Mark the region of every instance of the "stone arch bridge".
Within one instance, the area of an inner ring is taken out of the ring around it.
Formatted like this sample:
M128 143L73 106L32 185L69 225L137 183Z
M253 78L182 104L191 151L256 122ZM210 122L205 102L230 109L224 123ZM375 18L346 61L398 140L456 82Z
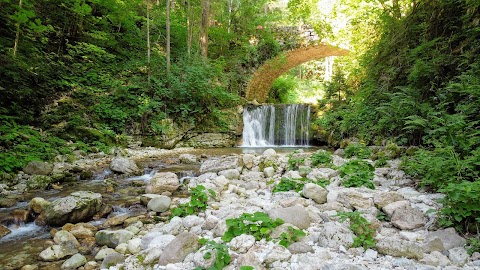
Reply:
M318 45L312 45L305 47L303 47L287 52L265 62L254 74L251 80L249 81L246 92L246 99L251 101L256 100L261 103L266 101L270 90L276 78L277 78L289 70L303 63L314 60L330 56L342 56L347 55L349 51L336 47L324 44L320 44Z

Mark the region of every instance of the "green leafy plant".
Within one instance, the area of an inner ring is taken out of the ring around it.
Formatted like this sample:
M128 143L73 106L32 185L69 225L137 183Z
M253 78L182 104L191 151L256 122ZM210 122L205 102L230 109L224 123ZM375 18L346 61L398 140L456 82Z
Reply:
M375 162L374 167L376 167L377 168L386 166L388 163L387 164L388 158L386 157L379 157Z
M331 153L324 150L319 150L311 156L311 158L312 166L316 166L326 164L326 165L331 164L332 160L332 156Z
M468 239L467 242L467 251L469 255L471 255L475 252L480 252L480 239L478 235L477 237L473 237Z
M177 216L182 217L198 213L207 209L207 203L209 196L215 197L216 195L214 191L210 189L208 190L202 185L198 185L195 187L190 189L190 193L191 195L189 203L182 204L172 209L170 218Z
M361 212L357 211L352 212L338 212L337 216L340 217L340 222L344 222L348 219L350 224L350 228L355 235L354 241L352 247L363 247L366 249L375 247L376 243L374 237L376 233L372 226L365 218L361 216Z
M279 192L294 191L298 192L302 190L305 184L309 183L313 183L323 187L325 188L326 186L330 184L330 181L327 179L312 180L305 178L298 179L282 178L280 182L273 189L272 193Z
M289 169L292 170L298 169L299 166L303 164L304 164L305 158L306 157L302 157L296 156L299 152L298 151L294 151L288 155L289 159L288 158Z
M254 236L257 241L263 238L269 240L271 231L278 226L284 223L281 219L278 218L274 220L269 217L266 213L260 212L256 212L252 214L247 213L243 213L240 217L226 220L227 230L221 240L228 242L232 240L233 238L242 234L248 234Z
M207 240L203 238L202 237L199 241L200 244L210 251L206 252L204 255L204 259L208 260L212 257L212 253L214 250L215 254L215 260L212 266L206 268L198 267L194 269L196 270L220 270L227 266L231 261L231 258L228 251L228 247L224 244L222 243L218 243L212 240Z
M347 187L359 187L364 186L371 189L375 189L375 186L373 182L374 172L375 168L366 161L362 160L355 159L357 160L352 160L346 163L339 167L340 175L343 179L342 184Z
M280 239L279 244L287 248L294 242L298 241L300 237L304 236L307 234L305 232L299 229L295 229L294 227L290 226L289 225L288 230L289 231L281 233L279 239Z
M241 265L240 270L255 270L255 268L251 266L242 266Z
M480 206L478 203L480 200L480 181L473 182L465 181L458 183L450 183L438 191L445 193L446 197L440 201L444 206L440 211L441 217L439 221L440 225L445 226L451 226L455 224L462 224L464 229L469 230L469 226L472 224L478 224L480 221Z
M365 144L361 143L350 143L345 149L345 157L349 158L354 156L361 159L368 158L369 158L371 154L371 150Z

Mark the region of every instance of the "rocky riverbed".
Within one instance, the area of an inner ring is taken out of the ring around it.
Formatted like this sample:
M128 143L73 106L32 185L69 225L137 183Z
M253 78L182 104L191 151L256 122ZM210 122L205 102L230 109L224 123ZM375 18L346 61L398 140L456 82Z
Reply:
M40 198L31 199L23 214L34 217L37 224L50 226L50 238L43 241L38 262L28 265L18 264L10 269L196 269L212 269L221 249L209 249L209 245L201 247L202 239L213 240L227 250L231 262L223 269L360 269L480 269L480 253L469 255L465 248L466 240L452 228L440 229L436 227L436 213L442 206L437 202L443 195L418 191L414 187L415 182L399 169L400 160L389 160L385 166L374 170L374 189L359 187L345 187L338 167L350 160L342 158L341 151L333 155L333 166L313 166L311 160L312 153L277 153L273 148L260 153L227 155L211 157L192 151L170 152L167 158L164 151L152 149L129 150L114 158L85 161L89 168L109 168L118 174L141 175L142 171L137 164L148 158L163 158L174 163L189 164L198 168L197 176L182 178L177 174L166 171L155 172L141 181L130 181L137 194L129 194L130 198L123 206L129 211L113 215L114 209L105 206L104 195L94 191L79 190L51 201ZM269 240L247 234L242 234L228 241L221 239L229 229L226 220L237 218L243 213L265 213L273 220L280 218L285 223L269 231ZM368 248L354 247L357 236L352 232L349 220L343 221L337 214L353 212L360 212L374 232L374 245ZM213 191L206 204L206 209L192 215L171 218L172 209L190 202L187 191L201 186ZM299 190L273 192L281 182L283 177L300 182L311 179ZM292 240L288 248L281 245L282 232L288 232L289 227L303 231L305 235ZM117 192L114 179L110 183L113 193ZM292 167L292 158L303 162Z

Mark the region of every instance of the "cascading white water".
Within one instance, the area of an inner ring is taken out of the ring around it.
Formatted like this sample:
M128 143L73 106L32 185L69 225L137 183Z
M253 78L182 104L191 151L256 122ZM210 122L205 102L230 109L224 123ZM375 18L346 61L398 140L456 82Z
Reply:
M243 147L289 146L308 146L309 142L310 108L308 105L298 104L291 104L289 105L267 105L255 107L249 107L245 108L243 115L244 126L243 131Z

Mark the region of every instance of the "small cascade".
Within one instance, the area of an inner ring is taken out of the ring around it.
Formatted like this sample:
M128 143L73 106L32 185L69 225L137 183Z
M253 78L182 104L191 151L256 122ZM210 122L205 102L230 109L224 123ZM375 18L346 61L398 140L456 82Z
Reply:
M246 107L243 114L244 129L243 127L243 147L258 147L281 146L309 146L309 140L310 112L310 106L302 104L289 104L285 105L266 105L254 107Z

